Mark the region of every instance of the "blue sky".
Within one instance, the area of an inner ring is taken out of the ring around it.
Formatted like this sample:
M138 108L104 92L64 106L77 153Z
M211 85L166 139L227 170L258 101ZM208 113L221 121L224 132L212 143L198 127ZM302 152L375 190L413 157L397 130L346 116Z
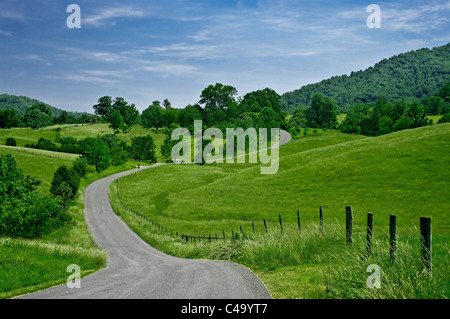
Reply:
M1 0L0 8L0 93L30 96L65 110L93 112L92 107L101 96L123 97L142 111L155 100L169 99L174 107L184 107L198 102L201 91L210 84L221 83L236 87L240 96L252 91L269 87L281 94L330 77L365 69L384 58L424 47L430 48L448 43L450 38L450 1L332 1L250 0L228 1L173 0L157 1L125 1L45 0L39 1ZM69 29L65 23L69 15L66 10L71 3L81 7L81 29ZM370 14L366 10L371 3L381 6L381 29L370 29L365 22Z

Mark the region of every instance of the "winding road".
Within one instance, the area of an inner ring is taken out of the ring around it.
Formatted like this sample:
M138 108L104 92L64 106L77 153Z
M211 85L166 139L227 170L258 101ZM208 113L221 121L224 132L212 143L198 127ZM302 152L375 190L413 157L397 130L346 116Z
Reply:
M86 222L97 245L108 252L107 266L101 270L80 280L81 288L70 288L65 284L24 296L20 298L55 299L268 299L272 297L263 284L253 272L246 268L235 263L226 261L193 260L174 257L158 251L145 242L124 223L114 212L109 201L108 192L109 185L118 178L136 171L132 170L110 176L99 180L89 185L85 191L85 216ZM290 139L290 135L282 130L279 145L287 143ZM157 164L146 169L152 169L163 164Z

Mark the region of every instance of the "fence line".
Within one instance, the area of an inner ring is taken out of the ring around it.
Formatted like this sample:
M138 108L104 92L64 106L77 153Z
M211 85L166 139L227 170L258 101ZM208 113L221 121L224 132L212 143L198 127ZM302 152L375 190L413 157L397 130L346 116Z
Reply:
M421 248L423 264L431 273L432 269L432 242L431 221L431 217L420 217ZM195 236L182 233L180 237L177 230L174 238L178 238L183 242L188 244L202 241L210 243L214 240L218 241L220 240L224 241L228 239L232 240L235 236L234 229L231 229L231 237L227 238L225 230L222 231L222 238L216 232L214 237L210 234L207 236ZM116 180L116 191L119 202L125 211L133 214L137 217L142 219L160 232L167 234L168 228L152 220L147 216L126 206L122 201L120 197L119 186L119 180L124 176ZM389 215L389 245L390 257L394 262L397 257L397 220L396 215ZM353 210L351 206L345 206L346 234L346 240L347 244L352 245L353 241ZM367 230L366 249L368 256L372 252L373 226L374 213L367 213ZM323 234L325 229L324 220L324 216L322 206L319 206L319 213L320 228ZM279 214L280 233L284 237L284 228L281 214ZM299 232L301 233L300 213L297 209L297 219ZM266 234L269 233L266 219L263 219ZM251 221L253 234L256 235L255 222ZM242 225L240 225L240 232L243 236L244 233ZM170 236L173 237L174 230L170 228ZM136 174L136 171L130 175Z

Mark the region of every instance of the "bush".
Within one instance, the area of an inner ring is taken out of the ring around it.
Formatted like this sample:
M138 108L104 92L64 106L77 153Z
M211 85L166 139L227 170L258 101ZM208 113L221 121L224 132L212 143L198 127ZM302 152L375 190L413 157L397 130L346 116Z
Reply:
M446 113L448 114L445 114L441 117L437 123L438 124L445 123L449 123L450 121L450 113Z
M77 158L73 164L73 170L77 173L80 178L83 177L85 177L87 173L87 166L88 168L87 160L84 158Z
M17 144L16 140L12 137L8 137L6 140L6 145L9 146L17 146Z
M77 173L73 170L69 170L66 166L62 165L57 170L54 175L53 180L51 184L50 193L61 198L62 202L65 204L68 200L72 199L76 196L79 186L79 177Z
M16 237L34 238L48 233L62 226L62 225L71 218L64 214L60 199L41 195L35 189L40 182L29 176L24 176L21 169L17 168L16 162L13 156L9 155L2 155L0 158L0 235Z
M131 154L133 159L137 160L153 162L156 162L155 144L151 136L147 135L148 136L135 137L132 139Z
M65 214L58 198L53 198L49 196L43 196L35 192L30 192L21 199L15 198L9 198L0 205L0 234L12 237L37 238L63 226L65 222L69 221L70 217Z

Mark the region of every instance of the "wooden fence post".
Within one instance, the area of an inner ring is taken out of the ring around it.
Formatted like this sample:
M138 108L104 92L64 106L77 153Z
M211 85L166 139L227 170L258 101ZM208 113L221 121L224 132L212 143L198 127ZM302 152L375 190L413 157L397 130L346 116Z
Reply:
M301 223L299 210L297 210L297 214L298 224L299 232L301 232Z
M392 260L395 260L397 256L397 220L396 215L390 215L390 227L389 225L390 233L390 256Z
M284 235L284 232L282 218L280 214L279 216L280 225L281 229L282 235Z
M256 234L254 222L252 220L252 227L254 235Z
M266 235L268 233L268 229L267 224L265 219L263 219L266 232Z
M373 225L373 213L368 213L367 216L367 244L366 246L367 254L370 255L372 250L372 243Z
M430 271L430 275L432 272L432 232L431 221L432 221L430 217L422 217L421 216L420 221L421 246L422 257L425 267Z
M322 231L324 228L323 217L323 213L322 206L320 206L319 209L320 220L320 224Z
M348 244L352 244L353 222L352 206L346 206L346 239Z
M243 234L243 229L241 224L240 227L241 234Z

